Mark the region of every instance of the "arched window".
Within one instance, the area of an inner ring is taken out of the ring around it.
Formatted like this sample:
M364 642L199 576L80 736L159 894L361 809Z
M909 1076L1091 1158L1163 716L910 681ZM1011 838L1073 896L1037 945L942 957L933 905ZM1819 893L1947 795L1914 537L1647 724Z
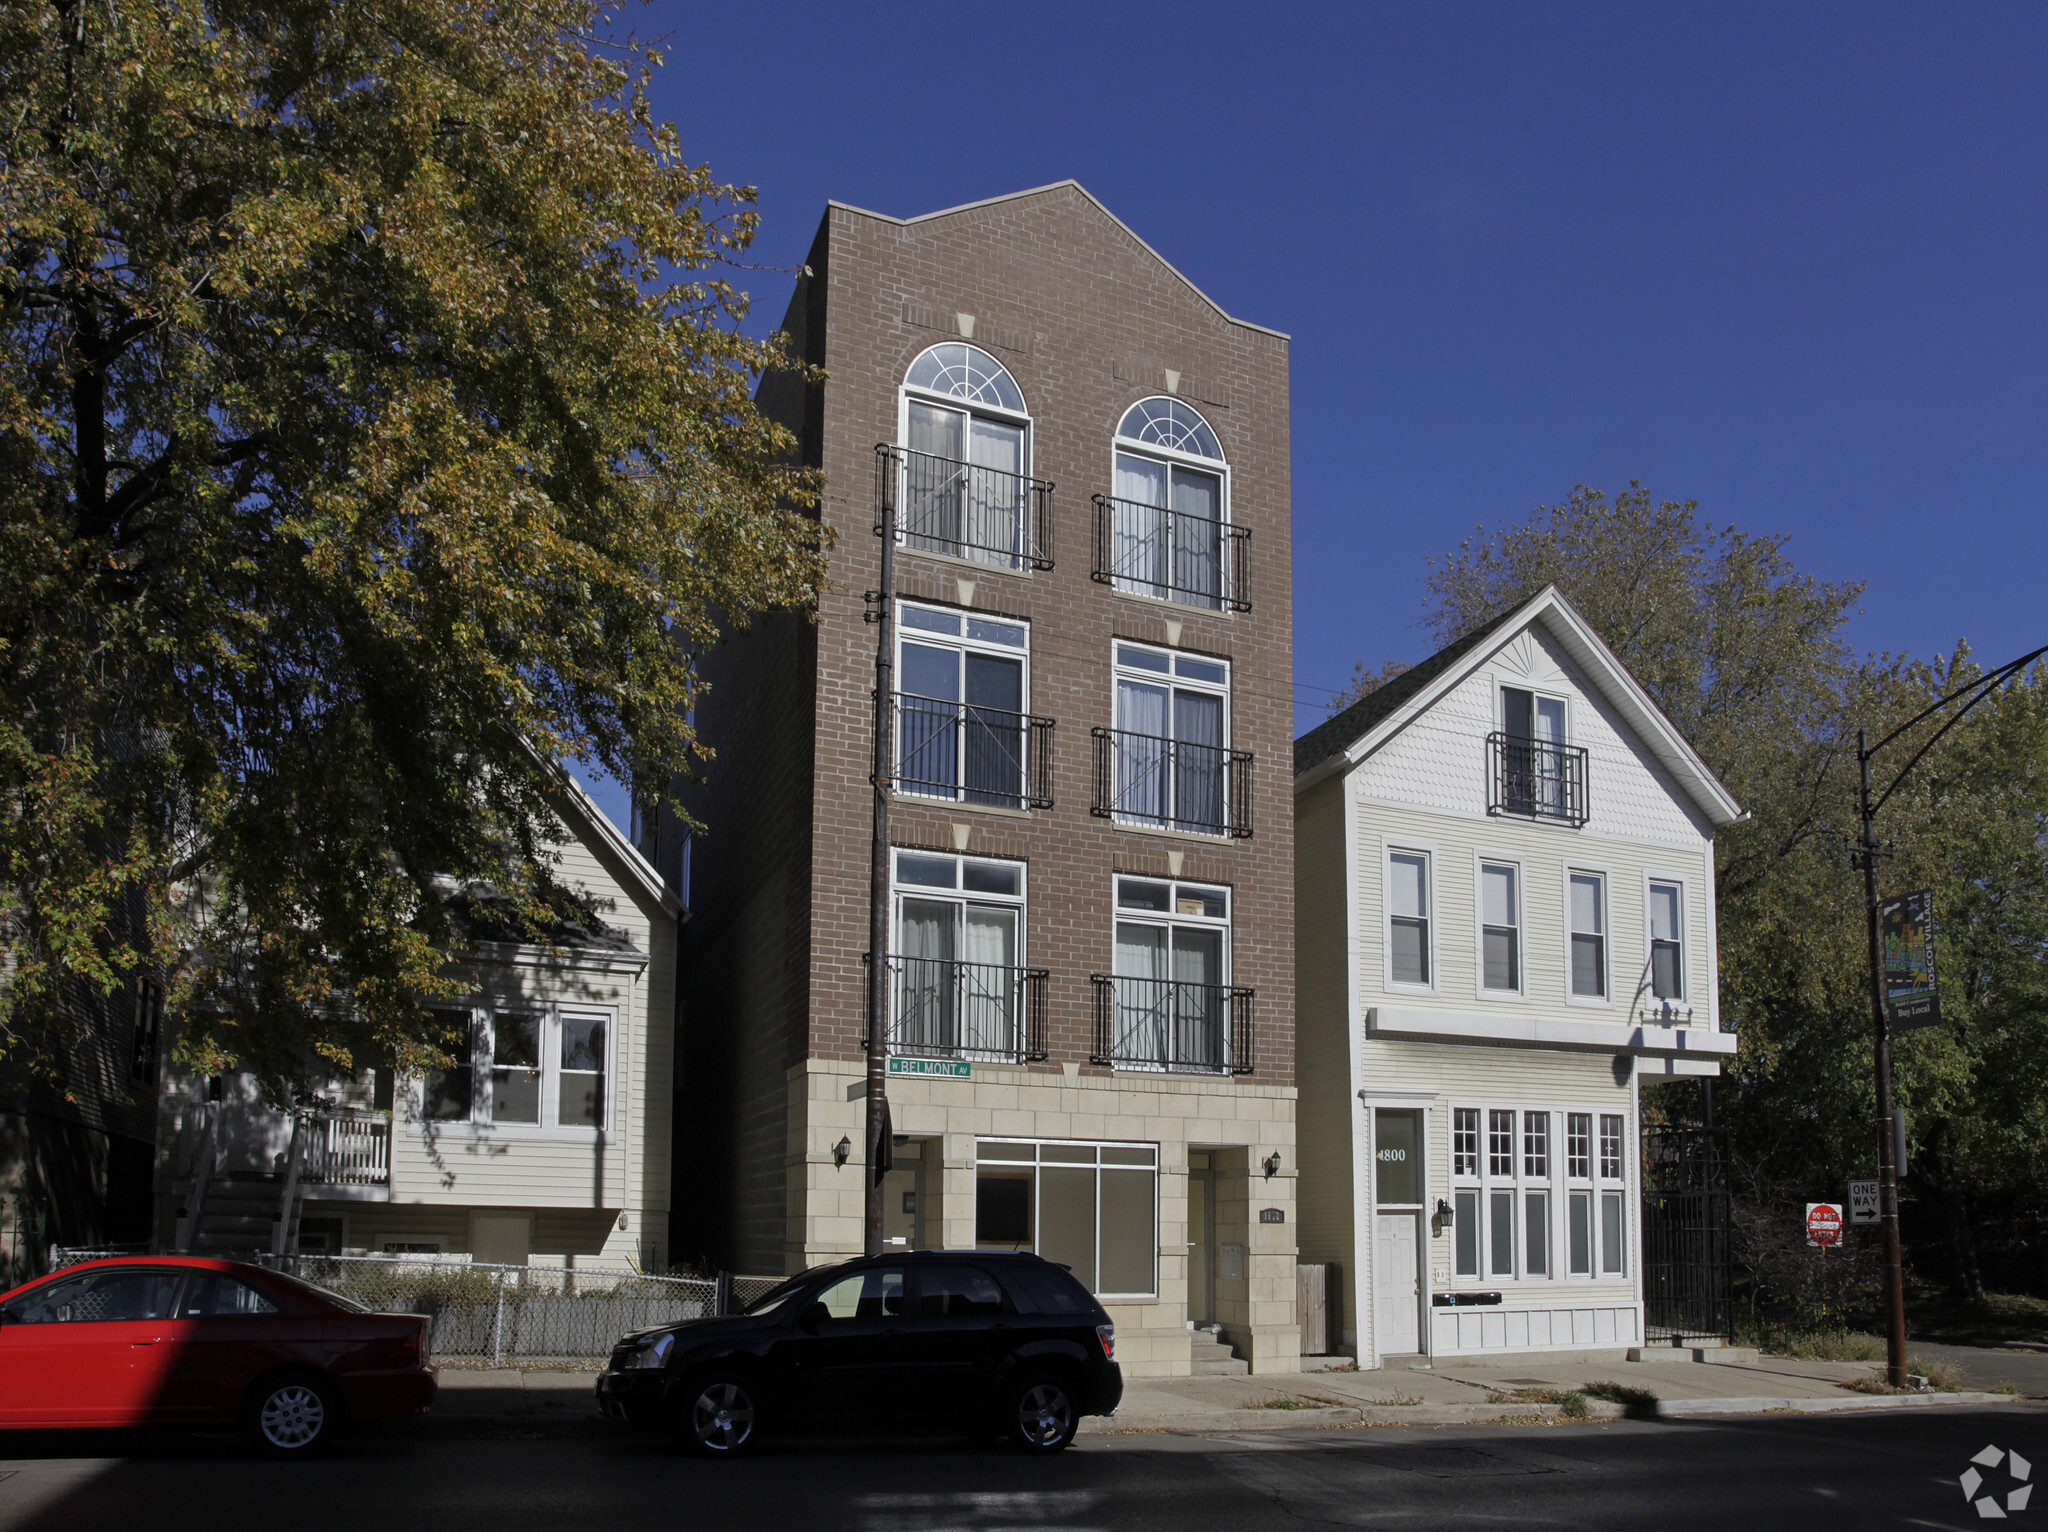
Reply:
M1214 432L1197 412L1177 399L1156 397L1140 401L1128 410L1119 425L1117 435L1135 442L1162 447L1221 462L1223 454Z
M897 502L900 532L907 547L1014 568L1048 563L1033 546L1034 484L1029 475L1029 420L1020 388L1006 368L988 353L962 341L928 347L911 365L904 383L903 441Z
M1110 581L1118 590L1214 609L1229 605L1245 610L1236 567L1243 535L1228 525L1227 468L1216 434L1199 412L1177 399L1154 396L1131 405L1118 424L1114 449L1114 492L1107 509L1109 524Z

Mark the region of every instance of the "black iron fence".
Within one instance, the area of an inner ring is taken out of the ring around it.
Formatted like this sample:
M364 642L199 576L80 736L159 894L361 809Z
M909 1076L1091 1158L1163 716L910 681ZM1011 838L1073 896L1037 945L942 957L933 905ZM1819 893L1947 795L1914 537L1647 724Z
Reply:
M1250 610L1249 529L1214 519L1100 494L1093 501L1096 513L1096 555L1092 578L1124 591L1211 609Z
M1201 834L1248 838L1253 832L1251 809L1253 756L1248 752L1099 727L1092 730L1096 757L1093 815L1128 823Z
M906 548L961 558L1005 568L1050 570L1053 566L1053 484L1030 477L882 443L875 448L878 464L877 534L892 526Z
M1254 991L1248 988L1186 981L1092 974L1095 1003L1095 1045L1091 1063L1166 1071L1248 1075L1254 1072Z
M1727 1129L1661 1127L1643 1130L1643 1286L1647 1340L1678 1344L1732 1336L1733 1324L1731 1209Z
M1489 813L1558 820L1576 826L1584 825L1588 817L1586 750L1497 732L1488 735L1489 771Z
M925 1057L1024 1061L1045 1059L1045 993L1048 970L935 958L892 955L888 960L891 990L889 1049L894 1054Z
M1053 808L1053 720L960 702L899 693L892 698L895 720L891 731L897 753L892 775L897 788L905 793L995 807L1045 809Z

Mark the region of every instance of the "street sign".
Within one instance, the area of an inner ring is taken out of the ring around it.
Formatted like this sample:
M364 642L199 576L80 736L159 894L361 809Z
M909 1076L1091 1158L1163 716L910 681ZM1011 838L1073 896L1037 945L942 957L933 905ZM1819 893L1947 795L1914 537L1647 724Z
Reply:
M1806 1204L1806 1226L1808 1243L1824 1248L1840 1244L1843 1233L1843 1214L1838 1204Z
M1935 971L1935 952L1931 926L1932 894L1919 890L1881 903L1879 921L1890 1029L1901 1032L1938 1025L1940 1020Z
M967 1061L891 1056L887 1062L887 1075L894 1076L961 1079L971 1078L971 1064Z
M1855 1226L1880 1223L1879 1182L1874 1180L1848 1182L1849 1194L1850 1223Z

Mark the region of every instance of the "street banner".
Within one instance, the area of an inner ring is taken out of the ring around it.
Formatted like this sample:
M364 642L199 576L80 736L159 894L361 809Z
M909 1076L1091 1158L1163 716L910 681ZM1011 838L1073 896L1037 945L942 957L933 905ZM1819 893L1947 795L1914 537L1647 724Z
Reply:
M1806 1220L1807 1242L1823 1248L1839 1244L1843 1236L1844 1218L1839 1204L1806 1204Z
M1848 1182L1849 1196L1850 1224L1855 1225L1877 1224L1880 1220L1879 1182L1874 1180Z
M1931 892L1922 890L1884 901L1880 906L1879 925L1885 980L1888 1019L1891 1030L1900 1032L1938 1025L1940 1020L1936 983Z

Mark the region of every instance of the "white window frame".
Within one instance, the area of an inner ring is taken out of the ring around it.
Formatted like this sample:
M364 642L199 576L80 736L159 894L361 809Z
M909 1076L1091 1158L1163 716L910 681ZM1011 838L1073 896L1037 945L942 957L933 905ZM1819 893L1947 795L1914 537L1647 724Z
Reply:
M945 901L961 906L976 903L1014 908L1017 912L1016 967L1027 967L1028 909L1028 864L1022 860L974 855L907 846L890 846L889 953L894 956L900 952L901 905L905 897ZM899 874L900 857L908 855L952 862L956 869L955 885L951 890L901 881ZM1018 891L1015 896L966 890L964 886L964 865L974 864L1013 869L1018 876Z
M1477 851L1473 857L1472 913L1473 917L1474 993L1481 1000L1529 1002L1530 997L1529 967L1530 939L1529 883L1524 859L1518 855L1506 855ZM1494 989L1486 985L1485 942L1484 870L1488 865L1513 868L1515 872L1517 907L1517 987L1513 989Z
M1390 993L1433 995L1440 993L1442 973L1439 936L1442 914L1435 845L1408 841L1383 840L1380 863L1382 875L1381 899L1382 907L1383 988ZM1427 902L1425 958L1429 978L1425 984L1396 980L1393 974L1393 924L1391 863L1396 855L1420 856L1424 862L1424 891Z
M1173 950L1175 928L1207 929L1221 931L1219 987L1227 991L1233 986L1234 941L1233 933L1237 896L1235 884L1125 872L1112 874L1110 882L1111 981L1135 976L1116 974L1116 927L1127 924L1142 925L1166 931L1169 955ZM1171 910L1164 912L1127 908L1120 901L1120 885L1125 882L1163 884L1168 888ZM1180 891L1183 886L1207 893L1222 893L1226 912L1222 917L1180 911ZM1188 1068L1165 1069L1145 1061L1117 1059L1111 1067L1120 1072L1159 1073L1214 1077L1211 1071ZM1234 1010L1226 993L1223 1003L1223 1073L1229 1072L1239 1040L1234 1033Z
M1223 450L1220 435L1207 415L1176 395L1147 393L1131 400L1117 411L1110 438L1109 486L1116 486L1116 459L1120 454L1146 458L1165 464L1169 469L1178 466L1212 475L1219 480L1219 526L1226 529L1232 526L1231 466L1226 458L1209 458L1174 448L1121 435L1121 426L1132 410L1154 398L1181 405L1202 420L1217 441L1219 452ZM1225 567L1218 569L1219 601L1213 608L1178 598L1180 592L1158 597L1145 590L1129 589L1130 581L1115 578L1109 588L1119 595L1164 606L1189 608L1227 619L1236 615L1231 605L1231 571ZM1227 562L1231 545L1227 529L1219 546Z
M1031 785L1028 753L1032 697L1032 622L1028 619L963 608L932 600L898 599L893 625L893 676L897 696L905 696L903 654L906 642L953 650L961 656L960 671L964 708L965 656L975 654L1021 661L1020 709L1027 753L1018 785L1018 806L970 803L964 780L957 784L950 796L906 786L901 779L902 747L900 713L890 745L893 772L891 792L905 800L928 803L950 803L974 810L1014 813L1029 812ZM961 632L958 636L907 626L902 619L905 611L917 610L959 620ZM978 622L1023 628L1025 641L1021 647L969 636L968 628ZM964 768L964 760L956 757L956 768ZM964 769L956 769L956 775L964 778Z
M524 1139L587 1141L608 1137L619 1120L620 1070L619 1008L615 1005L590 1005L492 996L465 1006L434 1007L438 1010L468 1017L472 1100L468 1118L428 1118L425 1114L425 1077L417 1075L407 1083L409 1130L415 1134L457 1134ZM492 1121L494 1090L492 1077L496 1020L499 1015L537 1017L540 1023L537 1041L540 1081L538 1123ZM605 1028L603 1119L598 1125L560 1123L562 1022L568 1016L601 1018Z
M1639 1013L1651 1017L1689 1020L1698 1013L1699 1001L1694 998L1698 992L1694 966L1694 944L1691 923L1694 890L1692 877L1650 869L1644 872L1642 890L1642 963L1638 973L1635 1001ZM1667 1000L1654 995L1652 965L1654 946L1653 905L1652 887L1659 884L1676 886L1679 892L1678 920L1680 996Z
M1028 1167L1031 1173L1032 1250L1038 1249L1041 1200L1038 1189L1038 1173L1047 1166L1041 1151L1046 1147L1096 1150L1094 1247L1098 1270L1081 1278L1084 1286L1102 1302L1154 1302L1160 1297L1160 1261L1163 1229L1162 1220L1161 1181L1164 1170L1163 1146L1155 1140L1048 1139L983 1132L974 1134L974 1165L977 1187L983 1167L1017 1171ZM1099 1276L1102 1245L1102 1210L1101 1171L1106 1168L1133 1172L1150 1168L1153 1199L1152 1284L1149 1292L1098 1292L1092 1277ZM984 1159L980 1151L985 1143L1030 1144L1034 1150L1033 1161ZM1151 1150L1154 1159L1149 1167L1138 1165L1103 1165L1101 1151L1106 1149L1125 1151ZM1084 1167L1072 1164L1055 1164L1054 1168L1079 1169ZM970 1205L970 1218L979 1210Z
M1563 868L1561 881L1563 982L1565 1000L1568 1005L1611 1010L1614 1006L1615 972L1615 916L1613 896L1614 879L1610 868L1596 864L1569 861ZM1572 880L1576 876L1597 878L1600 882L1603 929L1601 933L1602 993L1595 996L1578 996L1573 987L1573 948L1576 932L1573 925Z
M1152 833L1193 836L1204 841L1230 839L1234 805L1230 802L1230 753L1234 749L1233 664L1229 658L1171 648L1134 640L1112 637L1109 712L1118 751L1126 731L1120 710L1120 681L1127 679L1146 685L1163 686L1168 692L1168 730L1172 728L1172 692L1186 690L1220 697L1222 726L1223 824L1214 830L1190 830L1172 821L1157 823L1147 816L1116 812L1112 822ZM1182 661L1223 668L1221 683L1197 676L1182 676L1179 667ZM1154 655L1166 661L1164 670L1153 670L1125 663L1123 653L1128 650ZM1170 734L1166 737L1177 745L1178 737Z
M1550 689L1528 681L1513 680L1502 677L1496 679L1493 698L1494 732L1506 734L1505 693L1509 689L1531 693L1532 699L1532 728L1534 699L1555 700L1563 704L1564 738L1556 742L1560 747L1571 747L1576 736L1575 698L1571 692Z
M958 414L981 417L1022 429L1020 477L1028 481L1033 477L1035 431L1026 393L1012 370L986 348L963 335L921 346L904 366L898 396L896 440L901 450L909 453L909 408L913 401L945 409ZM983 354L1007 376L1025 407L1022 412L911 384L908 377L925 355L943 345L964 345ZM1034 573L1030 556L1013 563L968 557L927 548L907 549L908 535L899 524L895 533L898 546L920 557L933 558L972 569L989 570L1028 578ZM1035 528L1026 525L1026 545L1035 555ZM1022 514L1029 518L1033 507L1027 494ZM970 451L963 432L963 450Z
M1450 1266L1453 1288L1468 1290L1541 1284L1589 1286L1631 1281L1632 1223L1628 1206L1632 1183L1629 1148L1634 1109L1568 1101L1562 1104L1454 1098L1447 1112L1447 1164L1453 1214ZM1512 1196L1512 1274L1495 1273L1490 1201L1496 1192ZM1591 1272L1571 1273L1570 1204L1575 1192L1589 1196ZM1528 1198L1532 1192L1546 1196L1545 1222L1549 1271L1532 1274L1528 1268L1527 1229ZM1490 1161L1492 1113L1513 1112L1513 1162L1511 1175L1496 1174ZM1548 1118L1548 1174L1531 1175L1527 1155L1528 1113ZM1571 1174L1569 1134L1574 1113L1591 1118L1589 1175L1582 1177ZM1603 1271L1609 1252L1604 1230L1605 1198L1621 1198L1619 1271ZM1602 1128L1611 1117L1622 1123L1621 1175L1606 1176L1601 1159ZM1477 1113L1478 1155L1470 1169L1460 1165L1455 1147L1460 1112ZM1458 1226L1470 1207L1476 1213L1475 1249L1477 1273L1458 1269Z

